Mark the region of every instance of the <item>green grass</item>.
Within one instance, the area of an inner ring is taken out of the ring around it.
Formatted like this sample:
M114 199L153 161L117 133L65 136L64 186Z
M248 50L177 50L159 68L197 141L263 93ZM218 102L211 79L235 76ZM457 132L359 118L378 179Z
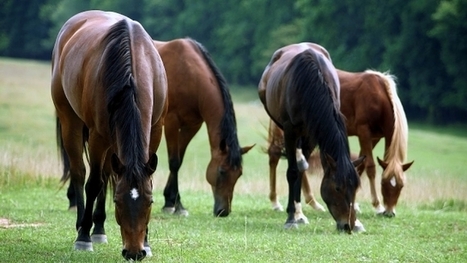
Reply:
M163 202L162 190L169 172L164 141L159 150L160 164L154 176L155 187L154 194L155 200L150 225L150 240L154 256L147 262L419 262L462 262L467 260L467 177L463 167L467 154L467 132L462 126L445 129L409 123L410 128L408 161L415 160L414 166L407 171L407 184L402 193L395 218L389 219L375 216L371 208L367 177L362 178L362 187L357 196L363 211L359 216L368 232L349 236L336 233L333 220L328 212L317 212L308 207L303 208L311 223L291 232L282 229L287 214L271 210L268 198L268 162L263 150L266 145L268 118L256 97L256 87L242 88L234 87L232 93L235 103L240 141L243 146L257 144L244 158L244 174L239 180L235 188L232 214L226 218L213 218L212 211L213 200L209 184L205 181L205 169L210 158L205 126L190 144L180 175L180 189L183 200L191 215L185 219L160 213ZM23 60L0 59L0 219L10 219L10 226L0 225L0 262L122 262L120 233L113 214L113 205L109 202L106 226L110 244L95 245L93 253L73 251L75 214L67 211L66 189L59 189L60 166L55 145L55 128L53 106L50 97L50 64ZM278 192L283 205L286 198L286 179L281 175L278 179ZM319 197L319 175L312 175L313 191ZM356 138L350 138L352 150L358 151ZM382 142L375 150L375 155L383 156ZM279 174L285 174L285 161L279 165Z

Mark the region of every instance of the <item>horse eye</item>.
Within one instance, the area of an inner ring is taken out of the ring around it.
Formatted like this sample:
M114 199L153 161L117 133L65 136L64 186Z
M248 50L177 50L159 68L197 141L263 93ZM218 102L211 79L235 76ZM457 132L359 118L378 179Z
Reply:
M336 186L335 188L336 192L339 192L340 194L341 190L340 187Z

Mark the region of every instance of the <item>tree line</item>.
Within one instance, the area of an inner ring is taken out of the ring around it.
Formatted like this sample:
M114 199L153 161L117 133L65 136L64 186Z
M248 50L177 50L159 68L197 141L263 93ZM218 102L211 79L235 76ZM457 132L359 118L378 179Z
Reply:
M275 50L287 44L305 41L321 44L329 51L336 68L348 71L363 71L367 69L390 72L397 77L398 91L409 119L438 123L467 123L467 1L463 0L296 0L291 1L275 0L208 0L204 1L184 0L37 0L3 0L0 4L0 56L46 60L50 60L51 51L58 31L66 20L80 11L92 9L110 10L121 13L140 22L154 39L167 40L183 37L190 37L205 45L231 85L256 86L263 70Z

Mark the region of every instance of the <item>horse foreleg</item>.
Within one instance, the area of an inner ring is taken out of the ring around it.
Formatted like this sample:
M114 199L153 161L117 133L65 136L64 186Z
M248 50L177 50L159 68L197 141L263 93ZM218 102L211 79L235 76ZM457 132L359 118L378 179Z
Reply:
M93 224L93 214L94 204L97 197L102 191L104 184L101 177L103 166L102 161L105 160L105 150L100 147L95 147L95 145L101 144L103 140L102 138L91 133L89 140L89 150L90 172L85 187L86 197L86 201L84 213L78 233L78 236L75 242L75 248L79 250L92 250L92 242L90 234L90 231Z
M287 132L285 125L284 127L284 138L287 158L288 164L287 173L286 173L288 185L289 194L288 199L287 210L288 216L284 228L288 229L291 228L297 228L298 226L295 216L296 208L297 204L300 204L301 186L301 174L298 169L296 155L297 137L292 133Z
M363 165L357 168L360 175L364 172L362 171L365 170L369 180L371 197L372 199L372 205L377 213L380 213L384 211L384 208L381 204L377 194L376 187L375 179L376 175L376 168L372 152L374 147L378 141L377 139L375 144L372 140L369 133L360 132L359 140L360 148L360 156L366 156Z
M318 211L326 211L324 207L316 200L312 192L310 183L307 176L305 172L304 172L302 176L302 190L306 204L310 205L312 208Z
M105 204L108 185L112 175L112 171L110 159L110 154L105 161L104 168L102 174L102 178L103 184L102 188L97 197L96 207L95 207L93 215L93 219L94 227L91 235L91 239L93 243L108 243L104 225L106 217Z

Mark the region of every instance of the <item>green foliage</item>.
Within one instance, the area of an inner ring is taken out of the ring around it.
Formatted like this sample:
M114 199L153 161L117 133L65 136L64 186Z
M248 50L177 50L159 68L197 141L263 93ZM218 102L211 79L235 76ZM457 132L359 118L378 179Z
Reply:
M265 67L274 51L284 45L304 41L317 42L329 50L336 67L350 71L362 71L369 68L381 71L389 71L398 77L398 90L409 118L438 123L466 123L467 83L467 56L463 56L467 51L467 2L462 0L429 0L425 1L409 0L378 1L370 0L349 1L327 0L297 0L291 1L269 0L226 0L192 1L176 0L172 1L154 0L85 0L81 1L63 0L6 0L1 2L0 15L0 55L4 56L49 59L52 47L59 29L68 18L81 11L89 9L101 9L122 13L140 22L154 39L165 40L189 36L206 46L229 82L233 84L256 86Z

